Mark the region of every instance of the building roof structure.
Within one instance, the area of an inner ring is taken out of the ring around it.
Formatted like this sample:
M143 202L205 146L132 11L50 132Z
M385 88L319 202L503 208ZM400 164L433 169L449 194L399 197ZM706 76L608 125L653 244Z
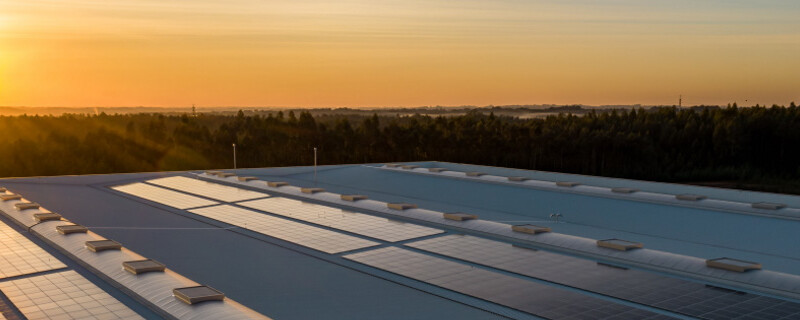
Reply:
M8 248L0 252L0 314L9 319L85 318L274 319L432 319L449 318L576 319L580 318L615 319L800 319L800 231L800 197L765 193L438 162L401 163L202 171L0 179L4 200L0 202L0 246ZM74 294L86 291L92 300Z

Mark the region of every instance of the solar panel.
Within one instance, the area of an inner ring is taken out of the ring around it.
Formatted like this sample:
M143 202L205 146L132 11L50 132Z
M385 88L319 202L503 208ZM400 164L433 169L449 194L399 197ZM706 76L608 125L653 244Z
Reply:
M223 201L232 202L266 197L270 195L262 193L234 187L219 184L191 178L179 176L162 178L145 181L146 182L185 192L203 196L209 198Z
M58 269L67 267L63 263L54 257L19 233L4 223L0 222L0 278L5 278L45 271Z
M198 207L219 204L216 202L212 201L174 191L141 183L134 183L132 184L124 185L112 187L113 190L129 194L141 198L168 206L180 209L185 209Z
M769 297L707 286L703 284L680 279L663 276L645 271L622 268L597 263L593 261L539 250L530 250L518 248L506 243L471 236L457 235L449 235L406 244L407 246L442 255L487 266L498 269L593 292L691 316L703 318L728 318L724 315L734 312L740 315L755 315L766 310L780 310L800 318L800 304Z
M27 319L144 319L132 310L73 270L25 278L0 283L0 289Z
M442 233L442 230L387 219L370 215L346 211L336 208L304 202L286 198L275 197L239 203L240 205L308 222L354 233L381 240L393 242L406 240L436 234Z
M206 217L250 230L272 237L331 254L354 250L378 245L379 243L304 224L275 217L249 210L226 205L221 205L205 208L190 210L190 212Z
M618 317L620 319L644 319L671 318L666 316L559 288L526 280L415 252L395 247L388 247L343 256L347 259L414 279L539 316L552 319L569 318L582 319Z

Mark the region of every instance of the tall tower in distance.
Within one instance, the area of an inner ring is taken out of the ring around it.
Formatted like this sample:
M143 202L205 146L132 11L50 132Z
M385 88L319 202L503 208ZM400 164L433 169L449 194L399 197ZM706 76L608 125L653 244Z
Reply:
M682 95L679 95L679 108L682 107Z

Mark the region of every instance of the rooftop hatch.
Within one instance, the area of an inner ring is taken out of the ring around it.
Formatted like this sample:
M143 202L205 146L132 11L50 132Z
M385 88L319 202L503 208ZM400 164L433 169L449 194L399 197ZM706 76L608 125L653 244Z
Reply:
M555 183L557 184L556 185L560 187L574 187L580 185L580 183L575 182L563 181L559 181Z
M38 222L50 221L54 221L61 220L62 216L56 213L36 213L38 214L34 214L34 219Z
M120 250L122 246L121 244L115 241L106 239L108 240L104 240L86 241L85 243L86 247L91 251L95 252L99 252L107 250Z
M301 192L308 194L312 194L325 191L325 189L321 188L301 188Z
M627 251L633 249L644 248L642 243L635 242L619 239L606 239L604 240L597 240L597 246L622 251Z
M530 224L522 224L520 225L513 225L512 228L513 231L518 232L532 234L544 233L552 231L551 230L551 228Z
M56 226L56 229L60 234L65 235L75 233L85 233L89 230L85 227L80 225L58 225L60 226Z
M353 194L355 195L342 195L339 197L343 200L353 202L361 200L365 200L369 198L368 197L364 195L357 195Z
M676 199L686 201L697 201L702 200L707 198L707 197L702 195L688 194L681 194L675 196Z
M611 189L611 191L615 193L620 193L627 194L634 193L639 191L638 189L622 187L616 187Z
M756 262L747 261L724 257L720 258L706 260L706 264L708 267L721 269L738 272L744 272L750 270L758 270L762 268L761 264Z
M191 287L178 288L173 289L173 295L177 298L185 303L190 304L194 304L206 301L220 301L224 300L225 296L222 292L207 286L195 286Z
M136 275L149 272L163 272L165 269L165 265L157 261L150 259L146 259L142 260L126 261L122 263L124 269L129 272Z
M443 216L445 219L457 221L463 221L477 219L478 217L477 215L464 213L460 212L454 212L452 213L444 213Z
M16 209L21 211L24 210L32 209L36 209L40 208L39 204L31 202L26 202L24 203L16 203L15 206Z
M387 203L387 207L394 210L404 210L417 208L417 205L413 204L405 203Z

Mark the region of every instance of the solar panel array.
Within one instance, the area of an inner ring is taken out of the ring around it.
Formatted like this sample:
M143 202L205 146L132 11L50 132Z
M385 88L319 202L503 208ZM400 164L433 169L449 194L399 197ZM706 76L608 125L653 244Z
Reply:
M266 197L270 195L262 193L234 187L204 181L180 176L161 178L146 181L150 183L202 196L213 199L230 202L240 201Z
M744 319L800 319L800 304L768 297L709 286L685 280L663 276L653 273L603 265L589 260L548 252L516 247L506 243L470 236L450 235L405 244L410 247L531 277L565 285L670 311L696 317L710 319L730 319L737 317Z
M395 247L388 247L347 255L345 258L367 265L495 303L543 317L553 319L671 319L671 317L596 298L575 292L518 278L423 254Z
M0 289L27 319L144 319L135 312L74 271L65 271L56 273L30 277L0 283Z
M303 246L331 254L354 250L378 245L379 243L300 223L241 208L228 205L221 205L205 208L188 210L192 213L240 227Z
M29 240L24 236L9 226L0 221L0 279L39 272L58 269L67 267L63 263Z
M405 240L442 233L442 230L392 220L359 213L352 212L330 207L286 198L275 197L238 203L240 205L308 222L354 233L381 240L392 242Z
M185 209L218 204L217 202L158 187L142 183L135 183L112 187L112 189L161 204L179 209Z

